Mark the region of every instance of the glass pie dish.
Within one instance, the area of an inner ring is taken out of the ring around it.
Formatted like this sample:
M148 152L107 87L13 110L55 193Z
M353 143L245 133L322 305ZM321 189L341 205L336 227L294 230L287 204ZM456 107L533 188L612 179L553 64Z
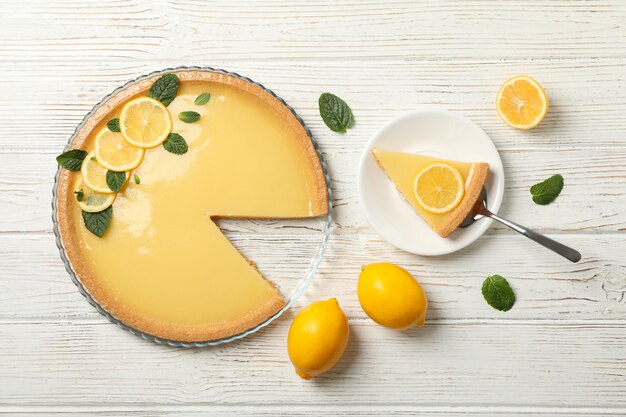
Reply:
M80 147L85 138L85 131L95 130L94 125L120 101L119 97L129 95L131 91L138 91L153 80L165 74L174 72L180 75L209 79L227 79L238 85L243 85L257 91L271 100L272 106L296 124L298 131L305 132L310 153L319 159L319 189L325 191L327 198L323 214L316 217L280 219L276 218L258 219L214 218L215 222L232 245L269 281L278 289L285 303L269 316L249 327L241 328L225 337L202 339L195 338L191 341L165 337L131 324L132 320L114 312L115 308L108 307L112 303L101 302L103 295L97 289L94 295L93 276L85 281L84 265L76 261L76 252L72 240L66 239L68 218L68 174L59 169L55 177L52 202L54 231L61 258L72 280L83 295L96 310L118 326L144 339L172 346L197 347L216 345L236 340L254 333L279 317L300 297L312 279L320 263L329 238L332 212L332 201L327 168L317 143L303 121L290 106L274 93L258 83L234 73L207 67L177 67L151 73L138 78L120 87L107 96L88 113L69 140L68 146ZM167 302L163 302L157 308L168 309ZM117 294L108 294L109 300Z

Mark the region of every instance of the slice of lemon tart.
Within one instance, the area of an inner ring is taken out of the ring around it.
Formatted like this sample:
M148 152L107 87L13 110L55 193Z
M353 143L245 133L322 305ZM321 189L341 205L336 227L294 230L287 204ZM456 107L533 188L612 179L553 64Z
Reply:
M432 229L442 237L446 237L456 230L461 223L471 211L479 197L489 171L489 164L482 162L472 163L447 160L430 157L425 155L390 151L373 148L372 153L378 165L395 185L406 201L412 206L415 211Z
M268 319L286 304L275 285L263 277L253 264L232 245L211 218L218 217L251 218L306 218L328 214L327 186L321 162L307 131L288 107L267 90L244 79L219 72L184 70L161 77L148 77L112 95L90 115L79 128L70 146L84 157L82 171L88 179L84 182L80 169L61 170L57 188L57 222L61 243L76 275L91 296L101 307L128 326L153 336L176 341L208 341L236 335Z

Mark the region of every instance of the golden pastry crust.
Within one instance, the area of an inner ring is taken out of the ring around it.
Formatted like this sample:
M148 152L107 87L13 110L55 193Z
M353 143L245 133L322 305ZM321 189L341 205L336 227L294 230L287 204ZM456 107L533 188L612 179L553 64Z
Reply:
M253 312L236 320L208 324L187 326L155 320L128 309L113 299L103 288L83 259L78 246L77 239L80 225L72 220L71 210L75 209L73 192L70 188L79 172L61 170L57 186L57 218L60 240L66 255L78 279L96 302L104 309L120 321L136 330L165 339L188 342L197 342L220 339L236 335L265 321L285 306L285 301L277 290L274 296ZM311 162L311 169L316 187L312 194L312 217L328 213L328 196L325 177L319 157L304 127L288 107L268 91L250 82L230 75L214 72L187 70L174 71L181 81L207 81L229 85L252 94L264 102L281 115L290 125L296 133ZM160 74L145 79L109 97L78 129L70 148L81 149L94 129L102 128L108 119L107 116L126 102L140 95L145 95Z

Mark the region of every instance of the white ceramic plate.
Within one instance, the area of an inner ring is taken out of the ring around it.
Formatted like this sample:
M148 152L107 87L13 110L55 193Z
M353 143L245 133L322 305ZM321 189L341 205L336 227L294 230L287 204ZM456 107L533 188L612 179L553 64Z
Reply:
M385 239L396 247L415 254L431 256L452 253L469 245L479 238L490 226L492 220L482 219L465 229L458 229L447 238L441 238L418 216L375 162L370 150L374 147L389 150L424 154L440 158L472 162L487 162L490 166L490 173L486 182L488 193L488 206L491 211L497 213L502 201L504 189L504 175L502 163L497 150L488 135L477 125L463 116L440 109L425 109L403 115L389 122L374 135L364 149L360 162L358 174L358 187L361 205L372 227Z

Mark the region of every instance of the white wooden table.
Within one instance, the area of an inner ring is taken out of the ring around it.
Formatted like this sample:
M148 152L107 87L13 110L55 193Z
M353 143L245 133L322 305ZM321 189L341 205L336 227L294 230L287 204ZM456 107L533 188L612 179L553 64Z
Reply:
M626 7L624 0L546 1L319 1L93 0L0 0L0 414L30 415L226 416L369 415L475 416L622 415L626 413ZM84 114L106 94L129 79L156 69L179 65L210 65L240 72L271 87L297 109L320 142L331 172L336 218L324 264L296 309L313 300L336 296L349 317L353 336L343 359L333 372L309 383L295 377L286 353L287 316L259 334L234 344L211 349L166 348L140 340L106 321L80 296L61 265L51 230L50 202L55 160ZM357 163L362 147L377 128L392 117L424 104L441 106L470 117L490 135L501 153L508 181L501 213L578 248L585 257L574 265L497 225L475 244L457 254L436 258L417 257L394 249L369 227L360 209L355 186ZM373 324L359 308L354 289L361 264L384 260L402 264L419 278L432 301L426 327L400 334ZM499 120L494 108L494 97L503 80L520 73L533 75L545 86L552 109L542 124L531 132L514 131ZM326 90L342 96L353 108L357 125L344 136L329 132L318 115L317 97ZM518 295L517 305L505 314L484 303L480 289L484 277L495 272L506 276ZM554 204L542 208L531 203L528 187L556 172L565 176L565 190Z

